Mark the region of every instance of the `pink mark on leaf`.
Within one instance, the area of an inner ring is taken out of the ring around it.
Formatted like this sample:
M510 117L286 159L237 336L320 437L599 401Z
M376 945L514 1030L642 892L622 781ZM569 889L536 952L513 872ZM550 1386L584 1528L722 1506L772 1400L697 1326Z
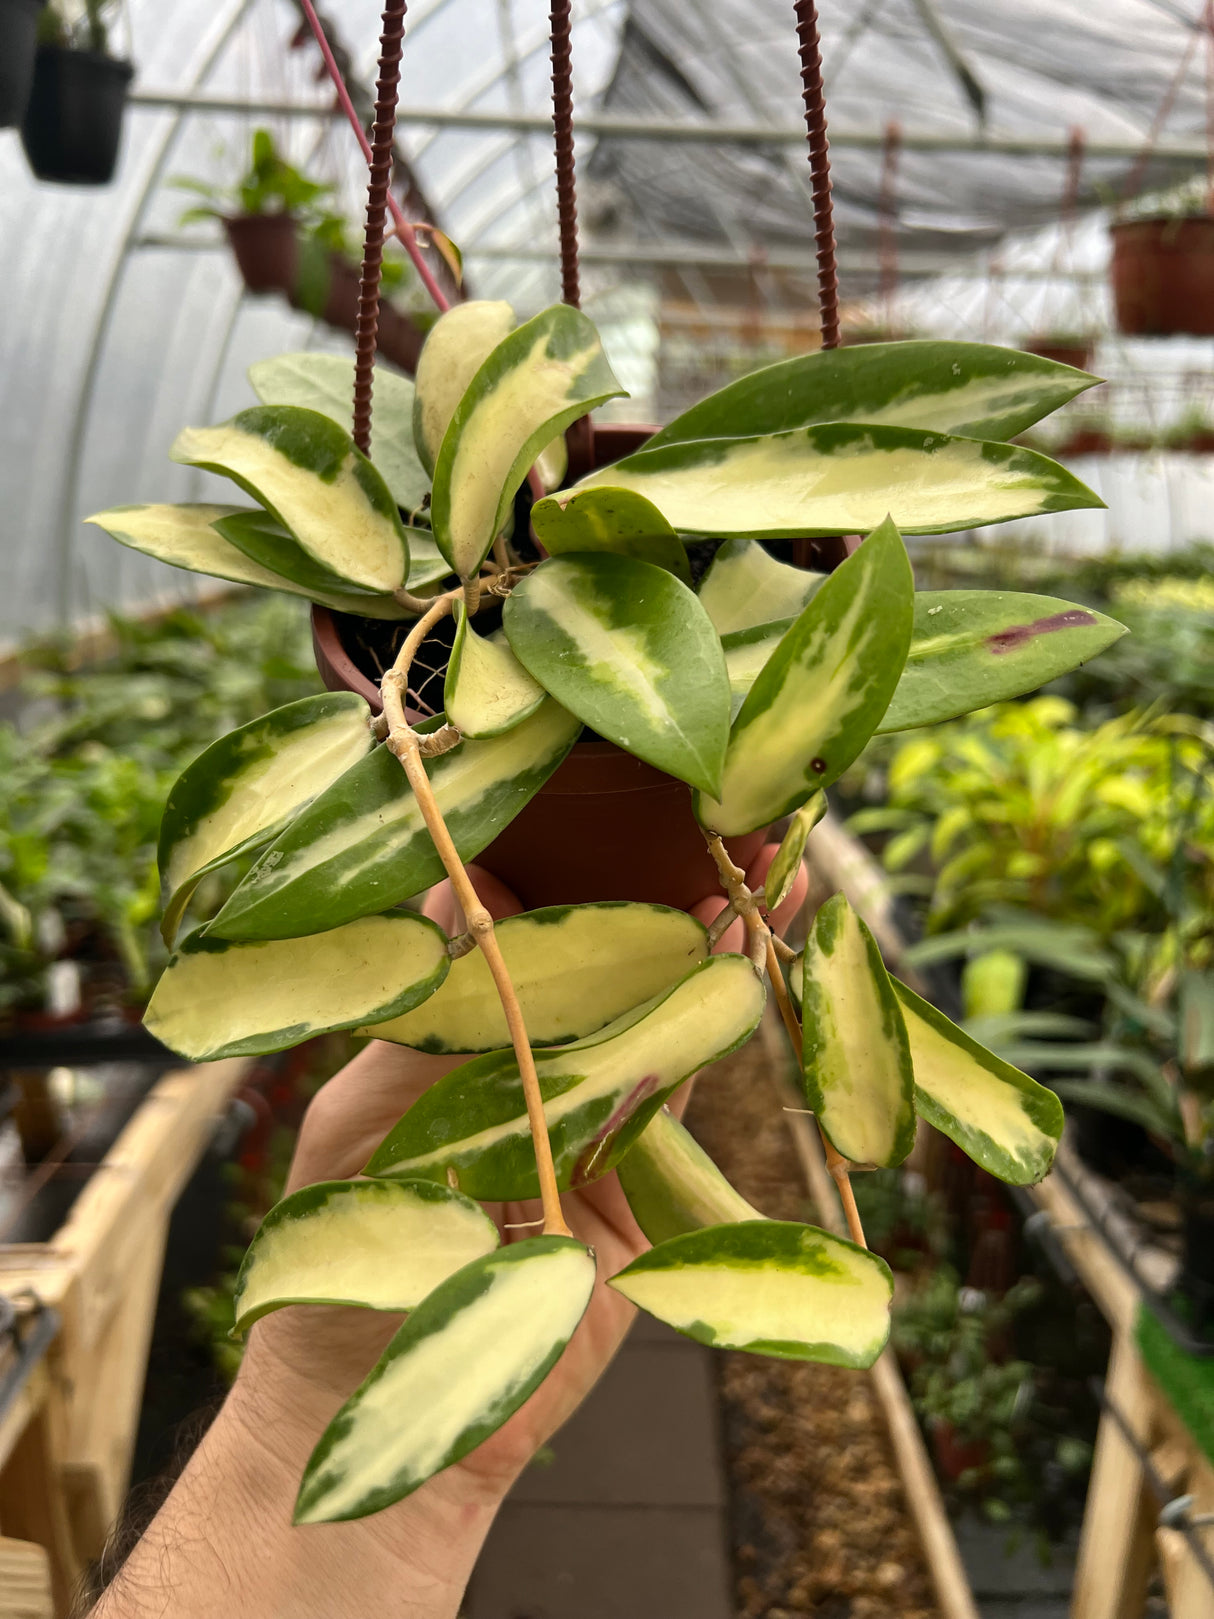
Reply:
M660 1084L659 1076L651 1074L642 1078L624 1098L592 1138L574 1165L570 1182L571 1189L587 1185L601 1173L597 1168L609 1151L616 1137L642 1104L654 1095Z
M1097 620L1093 613L1082 609L1071 609L1025 624L1013 626L987 637L987 647L994 655L1003 654L1017 649L1038 636L1070 628L1096 624Z

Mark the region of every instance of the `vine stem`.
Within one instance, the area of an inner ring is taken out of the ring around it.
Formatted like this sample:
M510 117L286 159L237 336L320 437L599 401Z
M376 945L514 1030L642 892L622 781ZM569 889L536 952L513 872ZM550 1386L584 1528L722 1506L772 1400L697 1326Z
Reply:
M521 1008L495 933L492 917L477 895L448 830L423 764L423 741L413 729L404 713L404 696L414 655L431 627L453 611L454 603L464 597L464 586L439 597L411 631L381 685L385 715L388 720L387 747L401 763L429 833L452 886L453 893L464 914L467 930L486 959L506 1018L522 1084L536 1160L543 1211L543 1228L546 1235L571 1235L563 1215L538 1077Z
M757 899L745 883L745 873L733 862L719 835L705 832L706 839L733 912L742 917L749 935L751 958L760 972L765 971L799 1066L801 1062L803 1045L802 1027L791 1002L780 965L778 946L791 955L789 947L779 940L761 915ZM830 1142L817 1121L829 1171L834 1179L851 1238L861 1247L868 1247L850 1179L850 1163Z

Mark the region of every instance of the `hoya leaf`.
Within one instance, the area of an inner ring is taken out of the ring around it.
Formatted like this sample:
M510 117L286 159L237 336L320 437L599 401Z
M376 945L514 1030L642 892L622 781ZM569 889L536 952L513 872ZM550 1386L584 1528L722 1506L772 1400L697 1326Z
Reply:
M868 344L815 352L762 368L709 395L658 432L648 443L658 445L694 439L778 432L818 422L875 422L993 440L1013 438L1100 379L1042 357L996 346L931 339Z
M690 587L692 580L690 566L684 545L659 511L644 497L625 490L607 489L572 489L546 498L532 507L531 520L537 537L551 556L569 552L609 552L660 565Z
M658 1109L617 1167L618 1178L632 1213L646 1238L654 1245L702 1227L765 1218L732 1187L712 1160L679 1121L665 1107Z
M535 466L544 489L549 492L559 488L567 473L568 467L568 451L564 433L560 433L554 437L550 444L540 451L536 457Z
M915 1084L909 1044L900 1006L876 944L864 923L840 892L820 907L802 957L803 1073L807 1101L824 1133L839 1152L855 1162L891 1167L904 1161L915 1140Z
M413 440L414 382L378 362L373 371L373 420L370 459L381 474L397 505L411 512L421 507L430 485L429 475L419 458ZM299 406L319 412L349 431L353 410L354 360L340 355L306 351L279 355L250 365L247 375L262 404Z
M585 905L549 907L498 921L494 931L520 1003L529 1038L536 1046L549 1046L588 1036L636 1006L668 990L708 955L704 926L684 912L653 904L612 901ZM432 1052L483 1052L500 1050L510 1044L510 1032L484 955L477 949L453 961L450 972L440 991L412 1013L364 1031L369 1035Z
M435 539L456 573L465 578L475 573L511 511L514 496L536 456L563 429L601 403L623 392L610 369L594 326L584 314L566 305L556 305L521 325L496 345L468 384L445 431L435 462L431 514Z
M319 412L295 406L259 406L240 412L228 422L215 427L184 429L169 450L173 460L225 475L254 496L316 562L364 589L389 593L403 584L408 572L408 549L397 507L381 475L356 448L347 430Z
M170 789L160 828L158 862L170 896L161 930L170 945L184 910L202 874L274 836L288 820L371 749L368 705L353 693L327 693L288 704L218 739L190 764Z
M902 427L833 422L766 436L669 443L640 451L583 479L578 487L609 487L635 491L651 501L677 531L711 536L769 538L865 532L888 516L906 533L944 533L1036 514L1103 505L1098 496L1057 463L1030 449Z
M913 577L902 539L895 526L887 520L824 583L788 631L758 675L733 724L724 768L723 789L716 801L700 795L695 810L702 824L728 836L755 830L801 806L814 791L830 785L862 750L889 704L909 646L913 615Z
M913 635L901 679L877 732L885 733L931 724L1026 693L1089 660L1126 633L1123 625L1098 612L1052 597L1013 592L956 590L915 593Z
M255 562L268 569L282 581L288 581L311 600L325 604L340 600L345 604L341 610L357 612L364 616L382 619L399 620L409 616L409 610L398 603L391 594L362 591L355 585L315 561L276 520L263 510L255 509L216 518L213 525L218 533Z
M208 930L228 939L290 938L322 931L396 905L443 878L443 868L399 762L381 746L351 768L292 822L235 890ZM501 737L464 743L424 764L461 860L473 859L514 818L563 760L580 732L581 723L553 702L546 702L528 719Z
M425 340L417 365L413 418L415 448L425 471L432 475L443 437L465 390L488 355L515 326L515 316L510 304L501 301L469 300L452 306L436 320Z
M516 658L502 635L484 638L477 634L461 603L457 610L457 628L445 678L444 705L448 720L466 737L479 738L497 736L519 724L539 707L547 694Z
M729 729L729 686L719 639L695 595L664 569L625 556L587 553L549 559L517 585L505 604L503 623L514 654L542 686L597 733L657 768L708 791L718 790Z
M1034 1184L1049 1171L1064 1122L1062 1105L1052 1092L975 1041L930 1004L895 979L892 985L900 1002L914 1070L916 1112L961 1147L981 1168L1011 1184Z
M412 1313L365 1381L337 1413L314 1450L303 1476L293 1518L297 1524L358 1519L396 1502L485 1441L526 1401L555 1365L589 1304L596 1274L593 1253L570 1237L538 1236L504 1247L471 1262L439 1285Z
M736 717L755 682L775 652L783 637L794 621L787 619L727 634L722 639L731 699L731 719Z
M236 1283L234 1296L235 1332L243 1333L262 1316L287 1305L348 1305L384 1311L410 1311L455 1270L498 1248L498 1230L477 1203L433 1181L376 1181L364 1179L320 1182L291 1193L270 1209L247 1250Z
M762 986L745 956L721 955L709 958L653 1002L629 1012L577 1044L535 1054L558 1182L563 1189L588 1184L612 1168L666 1097L691 1073L741 1045L757 1027L765 998ZM478 1198L512 1200L537 1196L538 1182L522 1087L513 1051L500 1051L468 1062L432 1085L385 1138L365 1169L369 1175L423 1175L444 1181L453 1173L460 1188Z
M733 539L722 543L698 589L700 600L722 638L782 622L786 624L799 614L826 576L797 568L772 557L757 540Z
M445 872L399 762L386 748L377 748L352 767L287 827L235 890L208 930L223 939L293 939L385 910L441 880ZM505 736L461 744L425 764L461 861L477 856L536 794L577 740L582 724L554 703L544 703Z
M361 919L309 937L238 943L197 932L185 940L161 975L143 1018L148 1029L169 1048L194 1061L277 1051L331 1030L352 1028L408 1012L438 990L450 966L446 937L436 925L416 913L403 911Z
M785 1221L754 1220L702 1228L664 1241L641 1255L608 1283L642 1309L699 1342L715 1347L858 1368L871 1366L887 1342L893 1286L890 1270L882 1259L855 1244L808 1225Z
M767 874L764 897L768 911L772 912L783 902L793 887L810 833L826 813L828 806L825 794L819 790L794 815Z

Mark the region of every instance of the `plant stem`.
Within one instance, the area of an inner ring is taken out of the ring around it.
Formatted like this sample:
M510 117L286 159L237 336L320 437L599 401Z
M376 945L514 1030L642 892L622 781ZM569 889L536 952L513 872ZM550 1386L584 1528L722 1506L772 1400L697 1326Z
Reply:
M430 835L464 915L468 931L488 964L508 1025L521 1079L536 1159L546 1235L570 1235L561 1206L539 1081L519 1001L497 940L492 917L478 897L452 839L436 800L422 760L421 741L405 716L403 701L412 660L430 627L452 611L454 602L464 594L462 589L441 596L413 628L380 686L389 727L386 745L402 764Z

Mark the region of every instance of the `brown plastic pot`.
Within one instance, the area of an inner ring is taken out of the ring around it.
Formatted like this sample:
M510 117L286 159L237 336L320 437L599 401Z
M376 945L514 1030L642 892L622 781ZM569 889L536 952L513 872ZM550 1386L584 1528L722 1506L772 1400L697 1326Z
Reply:
M1043 336L1028 339L1023 346L1026 352L1084 371L1088 370L1092 354L1092 344L1087 341Z
M291 215L284 213L224 217L222 222L246 288L251 293L277 292L290 293L295 284L298 260L297 223Z
M1179 218L1158 218L1123 221L1112 226L1112 287L1118 327L1124 335L1214 335L1214 215Z

